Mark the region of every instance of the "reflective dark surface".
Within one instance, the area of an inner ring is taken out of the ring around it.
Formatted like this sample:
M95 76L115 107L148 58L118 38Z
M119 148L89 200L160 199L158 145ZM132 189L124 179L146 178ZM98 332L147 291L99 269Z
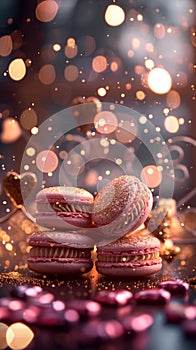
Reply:
M164 260L162 270L157 274L147 278L133 279L118 279L101 276L93 269L89 274L76 278L62 279L36 275L26 269L17 271L2 272L0 276L1 288L1 297L15 298L22 301L23 295L17 295L17 286L25 285L42 287L46 304L41 306L39 297L32 297L32 291L29 292L28 301L28 311L32 317L32 307L42 307L37 320L27 317L28 322L25 322L19 310L15 313L15 317L5 323L9 326L16 322L26 323L35 335L27 348L34 349L45 347L49 349L124 349L129 348L136 349L195 349L195 336L187 335L182 323L168 322L165 312L165 305L151 302L143 304L135 303L134 296L138 291L151 288L156 288L160 281L181 278L189 283L189 291L183 295L172 294L171 302L176 301L185 305L196 305L195 268L195 262L196 243L194 239L189 243L179 243L180 252L170 263ZM100 305L102 309L84 313L84 302L79 300L94 300L98 291L117 291L124 289L133 293L133 299L123 306ZM63 303L57 301L63 301L66 309L75 310L75 314L68 314L61 323L51 310L51 305L56 305L57 311L62 312L64 308ZM128 317L132 318L141 317L135 327L137 331L126 331L122 330L123 321ZM141 318L145 322L147 314L152 317L152 325L146 325L146 330L141 331ZM79 310L80 317L76 316ZM52 304L55 299L57 304ZM78 307L75 301L78 300ZM196 322L192 320L192 325ZM38 287L38 296L40 291Z

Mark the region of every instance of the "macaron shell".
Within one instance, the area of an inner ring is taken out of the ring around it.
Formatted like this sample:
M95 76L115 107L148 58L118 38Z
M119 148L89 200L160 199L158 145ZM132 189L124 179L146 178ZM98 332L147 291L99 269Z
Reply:
M36 202L51 202L60 201L79 204L85 204L83 203L89 204L93 204L94 198L92 194L84 189L79 188L75 187L57 186L53 187L49 187L44 189L37 193L36 198Z
M82 228L88 227L92 227L92 223L90 217L87 217L81 213L66 213L66 215L63 215L63 213L58 214L54 212L55 213L37 213L36 216L36 221L37 225L38 225L48 228L60 230L78 230Z
M94 246L94 241L91 237L91 235L88 235L86 230L74 231L64 231L66 232L58 231L51 231L47 231L37 232L32 234L29 239L29 245L34 246L54 246L71 248L84 249L88 249L92 250Z
M104 186L95 198L92 214L92 219L96 225L98 225L106 234L114 231L121 236L132 230L132 231L139 227L147 218L151 210L153 201L151 192L146 185L134 176L121 176L121 177L114 179Z
M49 275L52 274L67 275L78 274L82 274L90 271L93 265L93 264L90 260L88 261L76 261L72 259L72 261L70 258L70 261L64 262L53 261L49 262L33 261L35 262L29 261L28 260L28 265L29 269L38 273L43 274Z
M156 273L162 269L162 263L151 265L133 267L125 267L127 266L120 267L116 265L115 267L111 265L112 266L105 267L97 262L96 267L97 270L100 274L112 276L127 277L135 277L151 275L155 273Z
M146 229L142 229L136 231L127 233L126 235L113 242L110 243L104 246L99 247L98 250L100 252L108 252L110 251L114 253L116 252L131 251L139 251L144 249L153 248L160 248L160 243L159 239L150 234L148 230Z
M145 255L151 254L155 252L159 252L160 248L160 242L157 238L153 236L145 229L141 229L132 233L132 232L124 236L113 242L101 247L98 247L97 252L97 258L96 267L98 272L105 275L118 276L144 276L152 274L158 272L162 267L162 261L160 257L155 258L151 256L149 260L144 260L140 258L141 255ZM139 257L138 261L123 261L123 257ZM112 262L108 260L109 259L117 258L121 260L122 257L122 261L118 262ZM101 256L106 256L107 258L107 262L101 260Z

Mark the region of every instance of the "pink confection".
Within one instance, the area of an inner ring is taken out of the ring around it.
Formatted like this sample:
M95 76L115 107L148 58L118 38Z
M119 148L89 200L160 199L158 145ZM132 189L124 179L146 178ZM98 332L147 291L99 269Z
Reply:
M95 295L95 300L99 302L100 303L107 305L112 305L123 306L127 304L133 298L133 294L127 290L108 291L103 290L103 291L98 292L96 296Z
M162 266L162 260L159 254L160 250L160 241L149 233L146 229L142 229L132 233L132 232L117 240L104 246L98 247L97 252L97 258L96 267L99 273L107 275L116 276L143 276L152 274L161 270Z
M154 304L165 304L169 302L171 298L171 296L170 292L163 289L147 289L137 292L135 295L135 300L139 303L149 303L153 305Z
M95 224L100 227L103 227L104 232L109 233L113 231L121 236L126 233L135 230L143 223L145 222L152 208L153 199L152 198L152 194L148 187L137 178L133 176L124 175L114 179L105 185L97 195L95 198L92 213L92 218Z
M29 269L41 274L65 274L63 275L81 274L90 271L93 265L91 258L91 252L92 248L81 247L77 248L73 248L69 245L70 243L71 234L60 232L46 231L31 235L29 243L32 247L29 256L27 260Z
M100 304L99 303L95 301L82 299L77 299L79 300L74 300L68 303L68 307L73 309L77 311L82 317L93 317L98 316L101 312L102 308Z
M174 294L179 294L181 295L186 293L189 289L189 284L187 282L180 280L166 280L168 281L163 281L158 284L158 288L162 288L167 290Z
M87 191L83 189L73 187L59 186L42 189L36 196L36 203L37 207L36 218L37 224L43 226L47 228L54 228L58 230L64 230L66 229L75 230L82 227L92 227L91 215L92 211L92 207L94 199L93 195Z

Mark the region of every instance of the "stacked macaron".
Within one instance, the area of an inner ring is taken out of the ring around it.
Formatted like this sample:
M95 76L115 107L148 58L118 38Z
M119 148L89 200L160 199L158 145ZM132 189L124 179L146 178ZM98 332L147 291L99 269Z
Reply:
M42 189L36 196L36 207L37 205L36 220L37 224L47 228L31 235L29 243L32 247L28 261L28 265L30 269L39 273L48 274L71 274L88 272L92 268L91 251L94 245L81 239L84 228L92 227L91 215L94 198L92 194L85 190L73 187L58 186Z
M98 246L97 251L97 256L96 269L102 274L116 276L143 276L152 274L158 271L162 268L162 262L159 255L160 249L160 241L154 237L145 229L138 229L141 224L145 222L152 208L152 194L148 187L137 178L133 176L125 176L114 179L104 186L95 198L93 208L92 217L95 224L99 226L102 231L111 235L114 232L119 235L117 240L112 241L108 244Z
M158 239L154 237L145 229L141 230L137 230L140 225L145 222L152 208L152 195L148 187L137 178L133 176L124 175L114 179L107 183L94 198L92 194L85 190L72 187L65 187L61 186L57 187L46 188L40 191L36 197L37 211L36 218L38 225L46 227L51 230L38 233L32 235L29 242L32 247L28 261L29 268L35 271L43 273L59 273L63 274L78 273L83 273L88 271L92 268L91 251L95 243L97 247L97 260L96 265L98 272L108 275L131 276L138 276L151 274L160 270L162 266L161 259L159 255L160 247L160 243Z

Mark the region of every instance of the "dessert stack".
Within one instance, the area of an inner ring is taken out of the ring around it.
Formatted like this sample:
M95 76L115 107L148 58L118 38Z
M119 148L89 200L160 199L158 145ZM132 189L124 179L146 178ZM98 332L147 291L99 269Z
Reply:
M109 181L94 198L92 194L84 189L61 186L45 188L38 193L36 197L37 212L36 217L37 224L47 228L31 235L29 243L32 247L28 261L29 268L37 272L47 274L67 274L84 273L90 271L93 265L91 253L96 240L97 250L97 256L96 267L98 272L105 275L130 276L143 276L155 273L162 268L162 261L160 257L160 241L151 235L146 228L140 229L141 225L146 221L152 208L152 194L148 187L135 176L124 175Z

